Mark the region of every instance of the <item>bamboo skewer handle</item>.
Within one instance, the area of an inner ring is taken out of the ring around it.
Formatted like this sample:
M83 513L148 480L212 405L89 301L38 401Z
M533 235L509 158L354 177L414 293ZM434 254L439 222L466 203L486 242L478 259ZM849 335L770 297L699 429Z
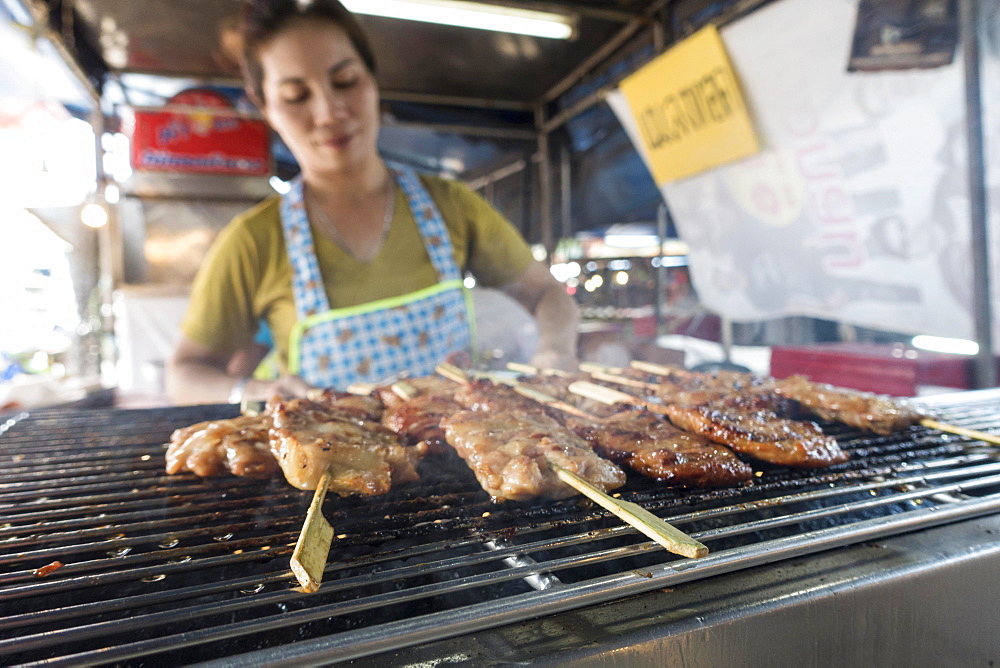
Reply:
M925 418L920 421L920 425L930 428L963 436L996 445L1000 445L1000 435L992 434L976 430L972 430L957 426L939 422L930 418Z
M651 383L631 378L616 374L600 372L590 372L591 377L597 380L601 380L625 386L634 387L648 391L654 391L660 387L655 383Z
M577 407L550 396L531 387L520 385L516 385L512 388L520 394L541 404L546 405L574 416L590 420L598 420L599 418Z
M568 389L575 394L596 400L609 405L624 403L640 406L657 413L664 414L665 410L664 406L650 402L630 394L617 390L585 381L577 381L570 384Z
M510 362L506 364L507 369L524 374L561 376L565 377L570 374L562 369L548 368L540 368L527 364L515 362Z
M624 370L623 368L601 364L594 362L581 362L578 366L579 370L585 373L598 373L621 374Z
M705 557L710 552L706 546L638 505L634 503L613 498L581 477L549 460L549 465L561 480L572 487L644 534L672 553L691 558Z
M321 584L333 537L333 528L322 514L322 509L332 473L328 469L322 477L316 489L290 560L291 568L303 590L309 594L318 590Z
M443 377L460 384L466 384L470 381L467 374L463 369L449 363L441 363L435 367L436 372Z
M399 381L392 384L390 388L392 392L405 401L413 400L419 393L417 388L411 384L405 381Z
M553 461L548 456L545 460L561 481L575 489L664 547L670 552L693 558L708 555L707 547L636 504L612 498L599 488ZM551 405L562 410L567 407L572 414L594 419L592 415L531 388L515 384L514 389L523 395L541 403ZM465 373L460 369L447 364L442 364L435 369L439 374L456 382L462 383L467 382ZM587 383L601 389L610 389L599 386Z
M635 503L615 499L599 488L555 462L550 458L546 458L548 465L554 471L561 481L570 486L658 543L670 552L691 558L703 557L709 553L707 547ZM529 387L515 386L515 390L525 396L541 403L574 415L597 421L599 418L576 407Z
M687 376L692 376L696 374L681 368L638 360L632 360L629 365L635 369L656 375L663 375L668 376L672 375Z

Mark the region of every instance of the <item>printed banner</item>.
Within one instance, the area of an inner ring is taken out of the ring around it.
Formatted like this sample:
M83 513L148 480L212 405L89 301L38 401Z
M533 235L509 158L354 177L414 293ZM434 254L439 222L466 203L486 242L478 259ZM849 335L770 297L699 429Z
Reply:
M133 170L147 171L245 176L264 176L271 172L269 137L269 130L263 121L239 116L225 97L212 91L195 89L179 93L167 103L173 106L191 106L191 111L143 109L134 111L134 126L132 130L131 158Z
M673 47L621 82L621 89L635 118L651 171L658 183L673 181L756 153L760 148L737 81L716 27L711 24Z
M755 321L794 315L822 318L889 331L973 338L968 176L965 143L963 70L960 63L932 69L884 72L850 72L846 71L858 2L825 3L821 12L812 0L785 0L769 4L721 32L765 149L755 156L676 182L657 181L683 240L689 245L692 281L704 306L735 321ZM608 99L641 154L649 160L639 124L623 94Z

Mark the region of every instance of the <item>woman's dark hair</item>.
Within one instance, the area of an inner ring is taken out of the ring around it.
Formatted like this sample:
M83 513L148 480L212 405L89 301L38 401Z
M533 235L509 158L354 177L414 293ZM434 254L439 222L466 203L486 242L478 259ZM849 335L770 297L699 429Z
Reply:
M263 87L263 72L257 54L259 47L285 28L291 20L302 18L327 20L341 27L345 32L366 66L373 75L376 71L376 64L370 41L365 31L354 15L337 0L248 0L244 3L240 26L240 34L242 42L241 67L246 86L255 103L260 105L264 102Z

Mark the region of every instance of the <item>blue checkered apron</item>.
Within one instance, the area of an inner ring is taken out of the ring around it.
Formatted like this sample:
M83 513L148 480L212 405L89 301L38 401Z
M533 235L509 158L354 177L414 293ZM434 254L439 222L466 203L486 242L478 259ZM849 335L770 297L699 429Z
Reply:
M298 320L290 336L289 369L315 386L343 389L356 382L376 382L404 371L414 375L430 374L451 353L471 350L471 300L465 288L446 227L437 208L412 169L394 163L389 170L405 194L439 281L433 286L407 294L353 307L331 309L321 275L304 202L301 177L296 178L282 201L282 224L292 270L292 284Z

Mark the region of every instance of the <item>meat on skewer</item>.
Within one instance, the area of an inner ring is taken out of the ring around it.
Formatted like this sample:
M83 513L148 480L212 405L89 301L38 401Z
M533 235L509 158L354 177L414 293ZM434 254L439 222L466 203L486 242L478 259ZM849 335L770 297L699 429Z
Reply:
M838 445L835 438L824 435L816 423L792 420L781 417L761 404L760 397L753 396L743 397L731 393L718 395L717 399L701 404L686 405L671 403L657 404L626 392L619 392L587 383L574 383L573 390L609 403L628 402L667 416L675 427L703 436L716 443L727 446L738 453L772 464L799 467L822 467L846 461L848 456Z
M735 396L725 399L696 406L664 405L664 412L675 426L687 431L702 435L717 443L725 445L737 452L768 463L792 467L824 467L843 462L849 458L833 437L825 435L815 422L793 420L781 417L772 411L760 408L751 401L748 405Z
M454 400L455 383L442 378L418 377L394 384L391 389L378 391L387 407L382 416L382 424L400 436L409 445L425 444L428 454L440 454L446 451L447 446L444 428L441 425L441 420L463 408Z
M740 484L752 480L753 470L727 447L714 443L705 437L680 430L662 417L647 410L638 410L626 404L603 404L612 414L603 418L588 413L573 404L538 391L537 385L518 382L516 391L543 404L557 409L567 414L562 421L579 435L589 441L598 453L643 475L669 484L696 487L720 487ZM569 397L581 396L570 392Z
M733 486L752 480L753 468L738 458L731 450L702 436L680 430L659 416L647 410L624 410L598 421L570 419L566 422L576 433L590 442L598 452L614 461L622 463L642 475L671 484L703 488Z
M315 489L326 472L331 471L328 489L343 496L354 494L370 496L387 493L392 485L420 479L414 466L426 450L421 447L408 447L401 444L395 434L377 424L360 425L356 419L345 418L328 404L305 399L271 400L266 411L272 418L271 440L272 448L287 481L298 489Z
M821 419L840 423L881 434L888 434L917 424L926 417L912 407L888 396L809 381L804 375L794 375L783 379L763 378L746 373L722 371L711 374L698 373L662 367L663 374L653 374L661 387L656 394L674 403L695 405L712 401L712 391L718 391L718 398L724 398L728 391L745 397L754 396L765 407L787 417L804 412ZM640 367L651 371L657 366L644 363L634 363Z
M821 419L838 422L883 435L902 430L917 424L926 417L914 409L887 396L853 390L809 381L805 376L795 375L775 382L775 392L781 396L795 401L808 411Z
M442 420L448 442L466 462L485 491L496 499L523 500L535 497L565 498L578 494L576 490L560 480L552 464L572 472L605 492L622 486L625 482L625 473L613 463L597 455L588 443L547 414L538 404L522 397L509 388L484 381L473 381L456 392L456 399L466 408Z
M240 416L235 418L207 421L174 430L166 454L166 470L169 475L189 471L203 477L217 476L230 474L240 476L260 478L272 477L280 471L277 461L271 452L269 434L271 421L269 416Z
M543 394L571 405L597 418L608 417L620 411L621 407L612 406L572 393L569 389L570 384L577 381L592 380L589 375L581 373L567 374L558 375L548 374L540 374L524 375L518 378L518 384L531 388Z
M310 392L307 398L323 405L330 414L344 420L353 422L359 425L369 427L379 425L386 406L380 396L350 394L331 389L325 389Z
M389 409L406 402L415 395L431 395L451 399L458 387L455 382L442 377L432 376L409 377L390 385L377 387L373 393L387 409ZM400 392L400 388L405 388L405 392Z

